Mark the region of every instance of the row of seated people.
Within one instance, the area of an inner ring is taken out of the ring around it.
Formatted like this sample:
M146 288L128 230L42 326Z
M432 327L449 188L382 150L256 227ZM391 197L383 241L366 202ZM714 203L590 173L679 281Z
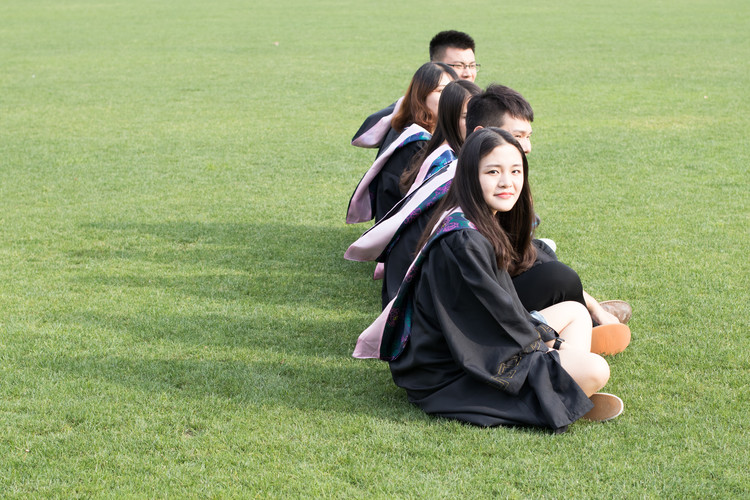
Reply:
M379 148L376 158L354 191L347 212L347 223L377 222L344 253L347 260L378 261L374 277L383 279L381 316L359 338L354 356L388 359L395 383L406 389L409 399L427 412L480 425L537 425L559 431L581 416L595 420L608 420L622 412L623 402L614 395L599 392L609 377L609 367L601 356L618 353L630 343L630 306L622 301L599 302L585 292L577 273L557 259L554 242L532 237L540 219L533 210L526 157L531 151L533 109L520 93L501 85L491 85L484 91L472 81L476 75L473 40L462 32L441 32L430 42L431 61L419 67L401 100L368 118L352 140L353 145ZM565 388L551 388L550 379L560 382L560 373L566 373ZM484 172L482 163L496 158L491 175ZM482 195L484 180L491 189L499 193ZM451 245L450 256L434 249ZM501 151L515 162L506 166ZM475 147L470 152L463 149L472 140ZM528 407L529 397L539 404Z

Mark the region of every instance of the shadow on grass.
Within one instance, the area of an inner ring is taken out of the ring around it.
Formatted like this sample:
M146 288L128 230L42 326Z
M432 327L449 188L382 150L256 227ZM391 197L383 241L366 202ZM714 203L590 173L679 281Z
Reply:
M353 411L385 418L412 418L422 415L407 403L405 394L394 386L386 365L350 359L356 336L379 313L379 286L371 282L371 265L346 262L341 254L354 237L351 229L267 224L235 224L167 222L151 224L129 223L95 223L83 227L84 245L70 254L71 261L81 264L71 278L92 293L86 309L67 313L66 320L86 330L117 337L124 348L104 357L71 353L49 360L50 368L79 377L94 377L148 391L158 391L194 398L225 397L238 404L284 406L307 410ZM105 299L115 290L125 303L111 303ZM141 295L157 297L145 306ZM189 303L175 307L174 300ZM132 355L122 354L129 346Z
M229 313L207 313L187 312L178 314L142 313L126 314L114 312L77 312L66 316L69 322L81 327L86 331L103 331L120 339L126 344L143 345L177 345L176 349L190 350L195 349L240 349L262 353L292 356L313 356L319 358L348 359L354 347L354 343L361 328L362 320L339 320L320 318L308 318L304 319L255 313L240 315Z
M98 379L105 384L114 384L151 395L160 394L173 401L186 400L191 405L211 405L213 401L222 401L239 409L256 409L280 407L296 409L305 412L355 414L397 421L422 418L424 414L407 402L405 394L393 385L387 369L377 369L374 362L333 363L329 362L296 363L286 362L283 358L263 360L218 359L162 359L157 357L72 355L47 358L43 365L56 374L73 381ZM162 397L153 401L164 401Z
M362 292L367 286L371 266L344 261L343 251L359 233L351 227L315 227L285 224L233 224L181 222L160 223L95 223L82 227L88 232L91 245L71 252L71 260L83 263L98 262L107 263L104 273L81 273L81 280L92 285L104 284L129 288L155 288L183 294L222 300L252 300L254 304L284 305L305 304L311 307L341 309L364 304L377 304L377 293L363 301Z
M128 332L143 338L168 338L184 342L254 346L290 350L303 354L349 354L357 335L379 312L379 286L370 279L371 265L344 261L343 251L353 238L352 229L269 224L165 223L147 224L125 223L99 223L86 226L91 244L72 252L71 260L84 263L74 277L85 289L106 297L114 290L137 305L140 296L155 296L148 307L130 305L125 313L118 306L89 308L83 320L92 323L125 326Z

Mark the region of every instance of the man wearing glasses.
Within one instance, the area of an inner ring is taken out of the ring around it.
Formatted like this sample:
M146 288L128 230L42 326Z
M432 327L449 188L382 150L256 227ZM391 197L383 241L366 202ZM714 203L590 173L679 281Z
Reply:
M452 67L461 79L474 82L480 65L476 63L474 51L475 47L474 40L466 33L453 30L440 32L431 40L429 49L430 61L435 62L442 62Z
M471 36L463 32L451 30L441 32L434 36L430 42L429 49L430 61L444 63L452 67L461 79L474 81L480 66L475 59L475 42ZM400 100L390 106L369 116L360 127L352 139L352 145L367 148L380 148L378 154L398 135L390 132L390 121L395 111L396 106L400 104Z

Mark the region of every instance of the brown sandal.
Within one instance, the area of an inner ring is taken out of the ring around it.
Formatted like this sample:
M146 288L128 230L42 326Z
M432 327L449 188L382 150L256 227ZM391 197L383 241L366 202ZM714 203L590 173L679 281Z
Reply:
M590 398L595 407L585 414L582 418L593 421L604 422L613 419L622 414L624 407L623 401L618 397L612 394L604 393L595 393Z
M620 300L608 300L599 303L600 306L606 311L618 318L619 322L624 324L628 323L632 315L632 307L627 302Z

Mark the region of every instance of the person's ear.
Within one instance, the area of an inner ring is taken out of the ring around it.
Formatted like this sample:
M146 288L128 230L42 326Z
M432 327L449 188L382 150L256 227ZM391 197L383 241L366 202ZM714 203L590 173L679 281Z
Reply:
M478 126L480 125L476 126L474 130L472 131L474 132L476 131L485 128L482 126Z

